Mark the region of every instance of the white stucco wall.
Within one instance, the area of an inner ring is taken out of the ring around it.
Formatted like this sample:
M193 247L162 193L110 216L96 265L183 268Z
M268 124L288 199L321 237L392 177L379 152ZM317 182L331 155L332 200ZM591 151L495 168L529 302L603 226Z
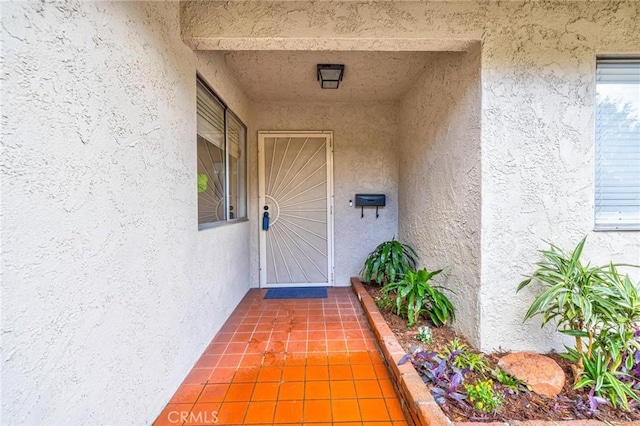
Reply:
M2 413L2 423L149 423L154 419L205 346L246 291L249 281L257 283L257 253L249 264L250 248L257 248L257 227L246 222L198 232L196 223L195 164L195 78L196 68L250 127L250 217L256 217L255 130L327 129L336 132L336 282L345 284L374 245L396 233L397 161L394 137L402 132L392 105L256 105L253 109L216 54L195 55L181 42L178 3L98 2L49 3L0 2L2 17L2 246ZM533 288L516 296L514 290L523 273L530 272L545 238L570 249L584 233L590 235L585 257L596 261L640 262L640 232L593 232L593 165L594 75L596 54L639 54L640 5L636 2L345 2L211 2L183 5L182 36L193 45L234 49L408 49L465 48L482 41L481 220L480 328L466 331L484 349L548 349L561 344L556 333L520 321L533 296ZM380 189L389 193L388 204L377 221L347 206L354 192ZM438 225L464 235L472 226L457 228L443 217ZM454 171L444 167L432 182L444 181ZM460 273L463 281L473 283L475 267ZM400 229L419 228L400 215ZM460 148L454 129L443 138ZM457 158L436 144L433 153ZM476 245L457 249L472 257ZM410 94L404 105L424 103ZM445 260L451 253L434 251ZM447 116L432 122L448 123Z
M212 56L200 60L181 41L178 3L108 2L95 3L78 1L64 3L2 2L2 182L1 199L2 243L2 348L2 424L151 424L206 346L249 287L249 222L240 223L198 232L195 183L196 163L195 77L197 68L246 122L248 103Z
M480 77L479 48L467 53L433 52L422 76L402 100L399 111L400 146L399 163L399 234L402 241L411 244L420 256L419 266L432 270L444 268L444 272L433 281L451 290L448 294L457 310L457 317L453 327L464 333L475 345L479 344L480 242L480 217L481 205L480 182Z
M253 103L252 108L252 126L250 130L250 152L257 152L257 132L264 130L330 130L334 132L334 186L335 286L348 286L350 277L358 275L366 257L380 242L390 239L397 234L397 124L395 103L322 104L291 104ZM380 209L380 217L376 220L374 211L367 210L363 219L358 208L349 206L349 200L354 200L355 193L383 193L387 195L386 207ZM255 177L250 184L251 198L257 199L257 161L250 161L250 175ZM257 252L252 252L252 284L257 286L259 261ZM252 247L257 247L258 237L258 227L252 227ZM249 211L255 218L259 214L257 204Z
M598 262L614 261L640 263L640 232L593 232L594 171L595 56L604 53L640 53L640 4L633 2L622 3L602 2L595 4L569 2L547 5L504 4L497 15L489 16L483 56L483 97L482 142L483 156L482 311L482 347L492 349L498 348L547 350L551 346L562 348L561 342L551 326L540 331L538 320L522 324L521 318L532 299L535 287L515 296L512 289L522 275L533 271L532 263L538 259L537 249L546 248L545 239L572 250L583 235L589 235L585 258Z
M570 249L586 233L590 239L585 256L596 261L640 262L640 232L593 232L593 174L595 59L598 54L640 54L640 2L626 1L486 2L458 1L422 2L206 2L183 3L183 38L191 45L214 49L293 49L363 50L420 48L438 50L468 45L481 40L481 86L482 94L481 139L482 191L481 236L480 347L485 350L510 349L529 349L542 351L561 346L557 333L539 328L539 321L521 322L524 312L533 299L534 287L516 295L515 289L523 274L530 272L545 238Z

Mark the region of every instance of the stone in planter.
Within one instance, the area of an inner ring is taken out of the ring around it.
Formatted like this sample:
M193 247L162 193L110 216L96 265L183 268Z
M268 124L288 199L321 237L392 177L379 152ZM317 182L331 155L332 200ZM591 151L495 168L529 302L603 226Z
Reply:
M506 355L500 359L498 364L500 368L529 385L535 393L548 397L552 397L558 394L562 391L565 381L565 374L561 367L551 358L531 352L520 352Z

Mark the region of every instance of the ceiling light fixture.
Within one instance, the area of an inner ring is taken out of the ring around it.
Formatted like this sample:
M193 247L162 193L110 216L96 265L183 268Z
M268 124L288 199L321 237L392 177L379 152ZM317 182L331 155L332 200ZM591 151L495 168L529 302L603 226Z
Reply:
M317 64L317 80L321 82L321 89L338 89L340 81L342 81L345 67L344 64Z

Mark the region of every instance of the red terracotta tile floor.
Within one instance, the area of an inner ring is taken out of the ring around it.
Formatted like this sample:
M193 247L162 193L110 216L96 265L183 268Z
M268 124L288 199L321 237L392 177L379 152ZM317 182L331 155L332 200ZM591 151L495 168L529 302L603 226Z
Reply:
M329 288L327 299L263 300L266 290L251 289L205 351L154 424L159 425L196 425L205 424L228 425L376 425L407 426L406 422L386 369L358 301L350 288Z

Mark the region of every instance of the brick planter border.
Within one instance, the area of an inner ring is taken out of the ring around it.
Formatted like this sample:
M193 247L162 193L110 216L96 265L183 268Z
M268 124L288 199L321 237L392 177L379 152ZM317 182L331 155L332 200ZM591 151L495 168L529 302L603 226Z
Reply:
M410 415L412 421L418 426L602 426L606 423L594 420L544 421L540 420L497 422L451 422L435 401L419 375L410 362L398 367L398 362L406 353L387 324L370 295L366 291L358 278L352 276L351 281L352 289L359 299L371 328L377 340L406 414ZM635 422L616 422L611 424L623 426L634 426Z

